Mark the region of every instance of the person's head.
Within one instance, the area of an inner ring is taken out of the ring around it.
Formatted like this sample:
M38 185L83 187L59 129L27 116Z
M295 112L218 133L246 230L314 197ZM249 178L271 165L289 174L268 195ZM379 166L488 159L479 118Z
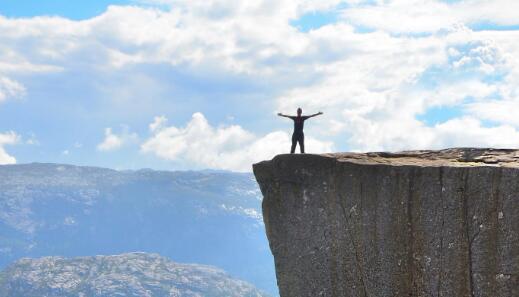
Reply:
M297 115L300 116L301 116L302 112L302 110L303 109L299 108L297 110Z

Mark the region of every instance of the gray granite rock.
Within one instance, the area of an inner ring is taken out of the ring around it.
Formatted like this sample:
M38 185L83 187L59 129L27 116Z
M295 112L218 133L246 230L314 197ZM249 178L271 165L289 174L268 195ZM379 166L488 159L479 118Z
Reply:
M467 148L436 151L418 151L397 153L337 154L315 155L282 155L254 165L254 172L263 194L263 214L270 247L275 258L277 279L281 297L353 296L368 297L440 297L519 297L519 150L471 149Z

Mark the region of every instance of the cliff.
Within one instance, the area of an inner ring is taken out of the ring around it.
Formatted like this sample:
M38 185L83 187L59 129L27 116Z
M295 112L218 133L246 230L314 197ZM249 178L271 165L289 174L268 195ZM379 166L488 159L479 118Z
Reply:
M394 296L503 297L519 297L519 151L486 149L449 149L440 151L420 151L396 153L377 153L357 154L349 153L318 155L279 155L272 160L255 164L253 170L263 194L263 213L269 244L275 259L277 279L281 297L353 296L370 297Z

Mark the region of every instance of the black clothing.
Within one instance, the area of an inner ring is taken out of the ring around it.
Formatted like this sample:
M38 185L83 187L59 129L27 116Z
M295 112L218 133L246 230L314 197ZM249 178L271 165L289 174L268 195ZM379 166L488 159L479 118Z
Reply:
M309 118L311 117L308 116L290 116L289 118L293 120L294 122L294 131L292 136L292 140L291 153L294 153L295 151L296 144L299 143L300 151L301 153L305 153L304 148L304 135L303 131L304 125L304 121Z
M298 132L303 133L304 123L305 120L309 118L309 116L299 116L301 117L295 116L288 117L294 121L294 133Z
M294 132L292 136L292 140L291 153L292 154L295 152L296 144L299 143L300 151L300 152L304 154L305 153L304 148L304 133L302 132Z

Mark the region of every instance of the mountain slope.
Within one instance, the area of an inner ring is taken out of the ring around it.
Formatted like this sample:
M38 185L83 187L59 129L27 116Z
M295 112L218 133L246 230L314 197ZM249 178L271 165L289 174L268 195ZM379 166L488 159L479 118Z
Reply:
M0 297L35 296L73 297L82 296L96 297L111 296L142 297L151 296L155 297L170 296L197 297L268 297L265 293L259 291L246 282L230 278L224 271L210 266L187 264L178 264L156 254L133 253L113 256L98 256L67 259L59 257L48 257L37 259L22 259L7 268L0 276Z
M121 171L99 168L52 164L0 165L0 268L22 257L63 256L70 257L103 254L117 254L134 251L158 253L181 262L214 265L273 294L277 293L272 257L264 231L260 209L261 195L252 175L226 172L167 172L147 170L133 171Z

